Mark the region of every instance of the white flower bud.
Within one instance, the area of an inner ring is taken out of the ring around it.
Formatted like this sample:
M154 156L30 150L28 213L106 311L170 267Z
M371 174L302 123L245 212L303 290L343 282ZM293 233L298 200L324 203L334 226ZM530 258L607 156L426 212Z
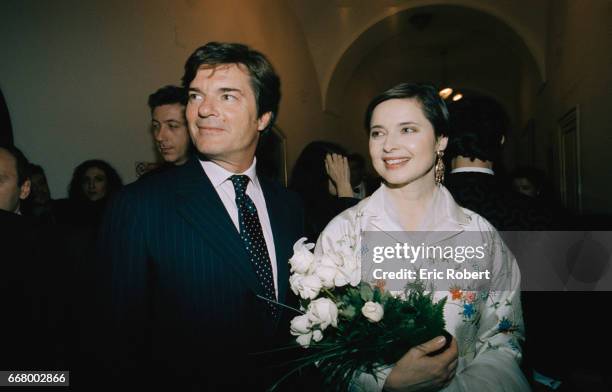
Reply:
M371 301L367 301L364 305L361 310L362 314L371 322L378 322L382 319L384 314L384 310L381 304Z

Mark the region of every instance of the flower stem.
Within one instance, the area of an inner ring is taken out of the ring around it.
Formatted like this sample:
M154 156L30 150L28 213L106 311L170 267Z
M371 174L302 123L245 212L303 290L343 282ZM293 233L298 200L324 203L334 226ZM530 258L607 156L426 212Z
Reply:
M338 302L336 298L331 291L328 290L330 289L324 288L321 290L326 293L334 302Z
M257 295L255 296L268 302L269 302L273 303L277 305L294 311L301 314L305 314L306 313L300 310L281 303L277 301L264 297L260 295Z

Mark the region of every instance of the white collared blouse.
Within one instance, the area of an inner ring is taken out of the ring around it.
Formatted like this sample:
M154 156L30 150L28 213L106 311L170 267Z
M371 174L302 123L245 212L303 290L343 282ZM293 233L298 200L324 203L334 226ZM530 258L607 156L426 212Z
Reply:
M428 232L426 241L430 244L456 236L458 241L469 232L471 237L481 234L483 243L490 243L487 268L491 268L492 281L503 279L503 281L491 282L491 287L504 287L504 290L483 289L472 291L463 290L460 286L434 290L434 301L447 297L444 313L446 328L457 340L459 361L455 378L443 391L529 391L530 387L519 367L522 354L520 345L524 339L524 328L520 298L520 272L514 256L506 246L496 230L481 216L456 204L449 191L444 186L436 186L434 196L419 230ZM372 196L363 200L355 206L346 210L333 219L319 237L315 250L316 255L333 252L339 243L348 243L359 261L362 254L362 234L366 231L403 231L388 194L388 188L383 184ZM351 391L381 391L392 367L380 367L377 380L369 374L361 374L352 385Z

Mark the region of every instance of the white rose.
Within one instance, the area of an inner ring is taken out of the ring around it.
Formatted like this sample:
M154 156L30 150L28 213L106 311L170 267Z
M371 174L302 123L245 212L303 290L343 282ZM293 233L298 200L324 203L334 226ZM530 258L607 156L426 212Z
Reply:
M338 272L338 269L333 259L332 260L329 256L323 255L319 261L316 265L315 270L315 274L321 279L323 287L328 288L333 288L335 285L335 278Z
M316 330L312 332L314 333L313 334L312 339L316 342L322 341L323 335L321 330Z
M307 348L309 347L313 334L314 333L310 332L309 333L301 335L296 338L296 340L302 347Z
M337 327L338 310L336 304L328 298L320 298L309 303L307 314L310 320L314 324L318 324L322 330L326 329L330 325Z
M297 316L292 319L290 325L290 331L292 335L296 336L304 334L311 332L312 323L309 318L305 313L304 315Z
M314 246L314 244L307 244L303 243L307 240L304 236L294 244L293 249L294 252L292 257L290 258L289 263L291 266L291 272L294 273L304 274L308 273L313 266L314 260L314 256L310 251Z
M382 319L384 314L384 310L381 304L371 301L367 301L364 305L361 310L362 314L371 322L378 322Z
M319 277L315 275L308 275L303 277L299 280L298 287L298 291L301 298L306 299L313 299L317 297L322 287L322 283Z
M342 260L335 278L335 286L341 287L349 284L354 287L355 287L360 283L361 279L361 274L360 263L354 255L340 255L340 259Z
M334 283L336 287L342 287L348 284L350 280L350 276L347 272L347 271L343 269L339 269L336 274L335 278Z
M298 296L299 292L300 285L301 279L305 276L298 274L292 274L289 279L290 287L294 294Z

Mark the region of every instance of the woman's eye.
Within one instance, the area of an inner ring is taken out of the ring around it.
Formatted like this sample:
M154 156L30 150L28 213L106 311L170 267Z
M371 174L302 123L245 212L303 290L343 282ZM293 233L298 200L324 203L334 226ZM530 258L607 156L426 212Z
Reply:
M401 132L404 133L412 133L417 131L414 128L410 127L405 127L401 129Z
M375 138L381 135L382 133L380 131L374 130L370 132L370 136L371 138Z

